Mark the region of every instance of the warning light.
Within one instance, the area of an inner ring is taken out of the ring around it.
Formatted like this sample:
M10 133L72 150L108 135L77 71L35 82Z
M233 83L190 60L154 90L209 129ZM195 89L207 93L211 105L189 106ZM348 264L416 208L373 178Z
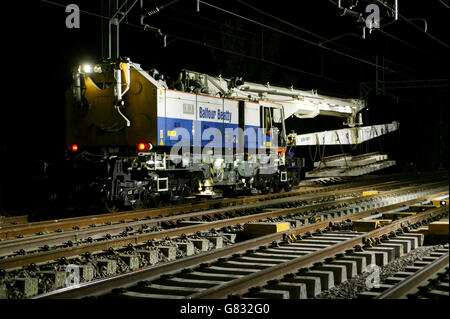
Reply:
M141 151L147 151L151 149L151 144L149 143L139 143L138 146L138 150Z
M74 144L75 145L72 145L71 149L73 150L71 151L75 151L74 152L78 150L78 145Z

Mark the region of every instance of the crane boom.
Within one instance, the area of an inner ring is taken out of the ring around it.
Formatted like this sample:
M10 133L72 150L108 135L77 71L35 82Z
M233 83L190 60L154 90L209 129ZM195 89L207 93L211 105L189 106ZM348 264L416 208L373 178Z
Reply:
M219 95L224 97L242 99L247 99L258 101L262 100L275 102L283 105L285 117L285 119L294 116L300 118L313 118L320 115L339 117L347 119L346 125L352 127L362 124L361 117L357 119L359 112L366 107L365 101L360 99L355 99L349 98L345 99L318 94L316 90L303 90L273 86L268 83L264 84L249 82L245 82L240 78L225 79L220 76L216 77L193 71L183 71L183 77L185 82L195 83L201 86L203 93L211 95Z
M347 119L344 124L349 127L337 130L303 134L291 133L288 137L289 145L296 146L319 145L338 145L359 144L372 139L399 129L399 122L377 125L363 126L361 112L366 106L366 102L361 99L331 97L326 95L318 94L316 90L303 90L273 86L268 83L264 84L249 82L245 82L240 78L225 79L220 76L216 77L193 71L184 70L181 77L188 86L202 93L236 99L243 99L256 101L261 105L273 103L283 106L285 120L294 116L300 118L313 118L319 115L331 116Z
M240 92L251 93L260 98L274 101L284 105L285 119L294 116L301 118L313 118L319 115L323 115L356 119L358 113L366 106L364 100L354 99L343 99L319 94L314 90L309 91L290 88L285 88L272 86L268 83L264 85L250 82L246 82L237 88ZM353 119L348 121L349 126L354 126L355 122Z

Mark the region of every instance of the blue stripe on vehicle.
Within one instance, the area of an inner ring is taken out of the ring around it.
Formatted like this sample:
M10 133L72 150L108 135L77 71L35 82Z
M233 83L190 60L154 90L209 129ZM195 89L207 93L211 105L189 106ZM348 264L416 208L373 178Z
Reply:
M158 144L160 144L161 138L161 130L163 138L162 138L164 146L174 146L181 138L181 134L176 137L177 138L168 136L168 131L176 131L177 128L183 128L189 132L190 138L190 145L193 145L194 141L193 138L197 139L201 137L206 129L210 128L214 128L221 132L221 139L216 139L215 143L211 143L212 137L208 140L201 140L201 146L222 147L222 146L231 147L231 142L225 143L225 129L228 128L236 129L239 124L229 123L220 123L209 121L203 121L182 119L176 118L158 117ZM255 129L255 135L258 131L259 126L245 126L246 129L252 128ZM246 136L245 147L248 148L248 136ZM233 147L237 147L236 141L233 141ZM270 140L266 135L266 141ZM260 140L257 136L258 144Z

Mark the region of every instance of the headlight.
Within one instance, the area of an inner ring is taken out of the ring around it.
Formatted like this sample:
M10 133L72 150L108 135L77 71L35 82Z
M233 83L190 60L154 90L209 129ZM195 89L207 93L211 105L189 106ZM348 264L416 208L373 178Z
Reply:
M102 73L102 69L100 65L98 64L94 66L93 71L96 73Z
M92 66L89 64L84 64L82 67L82 71L85 73L91 73L92 71Z

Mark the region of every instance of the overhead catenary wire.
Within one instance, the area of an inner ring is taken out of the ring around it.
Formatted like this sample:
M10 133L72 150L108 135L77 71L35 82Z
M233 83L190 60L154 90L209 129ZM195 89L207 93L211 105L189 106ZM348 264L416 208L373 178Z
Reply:
M242 0L237 0L242 4L262 14L270 17L280 22L285 24L323 40L323 41L318 44L323 47L323 43L332 42L339 46L348 50L355 53L360 53L339 43L335 42L336 40L349 35L354 36L360 39L362 38L354 33L346 33L335 37L330 39L328 39L322 36L312 32L304 28L298 26L290 22L275 16L262 10L251 5ZM393 39L400 42L405 45L410 47L425 55L435 58L435 56L413 45L406 41L394 36L387 32L380 29L388 26L397 21L392 21L382 25L376 30ZM398 63L393 63L399 66L404 66Z
M207 17L199 15L195 15L187 11L179 9L179 8L172 7L171 9L178 12L182 13L184 15L188 15L194 17L198 20L199 19L207 21L211 23L222 25L219 21L207 18ZM247 33L247 34L260 36L261 35L232 25L226 25L227 28L239 30L240 32ZM180 21L189 24L198 26L216 32L223 33L225 34L224 32L216 30L212 30L211 28L206 27L202 25L195 24L191 22L187 22L186 20L178 19ZM337 45L355 53L361 53L342 45L338 43L334 43ZM264 35L264 38L270 39L274 39L268 35ZM225 33L228 35L236 37L236 35ZM316 35L319 37L326 40L326 38ZM165 15L163 16L169 17L169 15ZM304 32L309 32L309 31L305 29L306 31ZM244 40L248 41L250 40L246 39ZM148 1L152 1L153 2L152 0L148 0ZM245 38L240 38L243 39Z
M436 42L448 49L449 47L448 45L439 39L432 35L428 32L426 32L423 30L418 26L412 22L407 18L400 14L398 14L398 16L425 34ZM390 10L395 10L389 6L383 1L377 0L378 3L382 4L382 5Z
M244 41L256 43L259 43L260 41L245 38L241 36L211 28L182 19L165 14L161 13L160 15L165 17L171 20L177 21L182 23L206 30L213 32L218 33Z
M360 53L360 52L338 43L334 42L334 41L347 35L351 35L360 39L361 37L354 33L348 33L340 35L334 38L328 39L322 36L312 32L306 29L293 24L255 7L241 0L237 0L241 3L251 8L264 15L266 15L283 23L307 33L325 41L318 43L322 46L325 42L332 42L339 46L348 50L355 53ZM434 56L407 42L394 36L383 30L381 30L381 27L385 27L395 22L396 21L391 21L390 23L384 24L380 27L379 31L395 40L400 42L422 53L430 56L434 58ZM231 37L239 38L248 41L257 42L257 41L245 39L237 36L233 34L227 33L190 22L182 19L174 18L168 15L163 15L170 19L174 19L184 23L192 25L206 29L214 32L221 33L228 35ZM215 23L219 23L218 21L212 20L202 16L194 15L186 11L174 8L171 9L193 16L204 19L207 21ZM416 70L406 66L397 62L391 60L385 59L392 64L402 68L405 70L414 71ZM412 77L405 74L401 74L404 76L412 79ZM247 30L247 33L255 35L256 34Z
M169 35L176 39L200 45L213 49L225 52L226 53L237 55L251 59L259 61L273 65L278 67L287 69L308 75L314 77L324 79L329 81L346 85L351 86L347 82L341 81L331 78L322 76L318 74L313 73L303 70L289 66L265 59L262 61L260 57L256 57L226 49L225 49L210 45L205 42L200 41L181 37L177 36Z
M257 41L246 39L232 34L217 30L209 28L203 25L199 25L191 22L188 22L184 19L180 19L172 17L168 15L160 14L167 17L170 19L175 19L183 23L184 23L200 27L211 31L228 35L232 37L239 38L246 41L257 42ZM197 15L193 15L192 13L176 8L172 8L172 10L180 12L186 15L194 16L197 19L202 19L211 23L220 24L217 20L213 20L203 16ZM260 35L250 31L236 27L232 25L227 25L227 27L237 29L240 31L247 33L251 35L256 35L260 36ZM361 53L355 50L338 43L335 44L352 52L357 53ZM304 30L322 39L327 40L326 38L315 34L305 29ZM270 36L264 35L265 38L271 39ZM284 45L282 49L286 49ZM245 4L244 2L241 3ZM328 41L323 41L326 42Z
M174 0L166 4L159 6L155 5L155 9L151 10L152 11L147 11L147 15L150 16L151 16L170 6L173 4L178 2L180 0Z
M409 43L394 36L383 30L380 29L386 25L382 25L377 31L379 31L395 40L401 42L406 45L418 50L418 51L434 58L435 56L414 46ZM347 36L352 36L358 39L362 39L360 35L358 35L355 33L351 32L347 32L337 36L333 38L328 39L320 43L321 44L328 42L332 42L338 44L338 43L334 42L339 39L343 38ZM404 70L412 71L413 72L417 70L413 68L389 59L385 57L384 58L385 60L389 62L389 63L397 66L403 69ZM347 48L353 52L357 51Z
M203 20L215 24L219 25L228 29L232 30L236 30L242 33L245 33L252 36L257 36L261 37L261 34L249 31L235 26L231 24L225 24L218 21L210 19L206 17L199 15L195 15L187 11L182 10L178 8L172 7L171 10L181 13L185 16L188 15L193 17L197 20ZM260 43L260 41L249 39L232 33L226 32L208 27L203 24L194 23L185 19L178 18L167 14L160 13L160 15L165 17L169 19L175 20L185 24L191 25L200 28L225 35L242 40L247 42ZM273 40L275 39L267 35L264 35L264 39ZM290 43L283 42L283 50L286 50L286 45Z
M391 83L408 82L433 82L431 81L437 82L441 81L442 82L447 82L450 80L443 78L439 79L428 79L414 80L410 80L392 81L386 81L386 83Z
M160 14L160 15L172 20L173 20L196 27L213 32L218 33L237 39L249 42L256 43L260 43L260 41L248 39L234 34L218 30L194 23L181 19L165 14ZM324 77L321 74L320 78L325 78L327 80L329 79L340 83L344 83L344 82L337 80L325 77ZM262 62L267 62L263 57L259 60ZM220 48L214 47L211 49L215 49L220 50ZM292 52L294 52L291 50L286 50ZM269 61L270 65L272 61ZM207 45L208 47L211 45ZM203 42L202 45L204 45ZM308 74L311 75L313 74Z
M203 1L199 0L202 3L213 7L252 22L281 33L298 39L320 47L340 54L348 57L376 67L384 69L387 71L395 73L405 77L409 77L403 74L368 61L337 51L333 49L322 46L316 43L296 36L269 26L265 25L261 23L248 18L243 17L237 14L231 12L227 10L214 6ZM346 84L344 82L319 75L306 71L288 66L278 63L272 61L264 60L263 62L271 64L277 66L295 71L315 77L317 77L334 82ZM260 59L240 53L235 52L230 50L223 49L211 46L204 43L200 43L204 46L212 48L212 49L221 50L228 53L235 54L253 59L260 60ZM160 29L158 28L147 25L143 26L138 25L127 22L124 24L141 29L151 29L160 33L161 33ZM172 37L176 39L198 44L199 41L194 40L180 37L172 35L166 33L166 35ZM109 19L111 18L102 15L83 10L80 10L80 12L94 16L104 19ZM65 7L65 5L51 1L47 0L40 0L44 2L62 7ZM174 3L176 1L172 1L170 4Z
M351 52L357 53L361 53L355 50L334 41L346 35L353 35L359 38L362 38L353 33L349 33L341 35L331 39L327 39L327 38L320 35L312 32L308 30L307 29L294 24L290 22L275 16L262 10L251 5L247 3L242 0L238 0L240 3L260 13L260 14L268 16L280 22L299 30L315 37L323 41L319 43L319 47L320 45L322 47L324 43L329 42L333 42L334 44Z
M375 31L379 31L385 35L395 40L400 42L405 45L414 49L421 53L426 55L436 60L438 60L443 61L440 59L436 59L438 58L434 55L415 46L406 41L395 36L382 29L382 28L386 28L388 26L397 22L398 21L394 20L387 23L382 24L379 28L375 29ZM350 35L355 36L359 38L362 38L354 33L346 33L341 35L340 35L335 38L325 41L326 42L332 42L345 36ZM404 18L405 21L412 24L417 27L418 26L414 24L410 21L415 20L425 20L423 19L414 19L416 18L408 19ZM338 4L335 2L331 0L328 1L330 2L337 6ZM397 65L401 66L401 65L397 63Z
M437 85L433 85L409 86L395 86L385 88L387 89L415 89L436 88L444 88L448 89L449 87L447 83L447 85L441 84L443 85L435 84Z
M111 19L115 19L117 15L121 12L122 8L127 4L127 1L124 1L123 3L114 14L111 18Z
M438 1L442 4L448 9L450 8L448 5L441 0Z
M263 62L269 64L282 68L286 69L314 77L320 78L332 82L337 83L351 87L347 82L342 81L327 77L300 69L265 59L261 61L260 57L256 57L226 49L221 48L208 44L204 41L202 41L191 39L166 33L163 34L174 39L183 41L195 44L201 46L231 54L232 54ZM143 26L125 22L125 26L126 25L137 28L144 31L148 31L150 29L158 34L162 34L159 28L147 25ZM109 20L110 18L102 15L83 10L80 10L80 12L90 15ZM41 0L41 1L62 7L66 6L52 1L46 0Z
M79 11L82 13L93 16L103 19L110 20L111 18L103 15L80 9ZM57 6L61 7L66 8L66 5L52 1L48 0L40 0L40 1ZM135 24L127 22L122 22L126 25L136 28L140 29L144 29L142 26ZM160 29L150 26L147 26L155 31Z
M199 2L220 11L224 12L242 19L255 24L266 27L266 28L279 33L296 39L302 41L311 45L316 46L335 53L346 57L372 66L376 68L384 69L386 71L397 74L401 76L406 76L401 73L385 67L378 65L377 64L351 55L328 47L322 46L318 43L303 38L271 26L262 23L246 17L236 13L220 7L213 5L201 0Z
M260 9L248 4L242 0L238 0L240 3L245 5L262 14L270 17L278 21L288 25L302 31L321 39L325 41L318 43L322 46L325 42L332 42L350 51L357 53L356 51L340 44L335 42L334 41L345 36L350 35L354 36L360 39L361 37L353 33L349 33L343 34L331 39L327 39L322 36L300 27L287 21L277 17ZM401 42L401 43L414 49L421 53L435 58L435 56L429 53L424 51L417 47L399 38L394 36L387 32L381 29L381 27L378 30L385 35L397 41ZM407 67L399 63L388 60L393 64L406 69ZM392 21L388 23L381 26L384 27L385 27L395 22L396 21ZM413 78L408 76L404 75L406 77ZM411 68L408 69L412 70Z
M250 40L246 38L238 36L234 34L217 30L201 25L194 23L165 14L160 13L160 15L172 20L173 20L190 25L207 30L225 35L242 40L249 41L255 43L259 43L259 41L254 40ZM326 80L330 80L335 81L340 83L344 83L344 82L330 78L326 77L324 77L321 73L320 78L325 78ZM265 58L260 58L261 62L267 62ZM220 50L221 49L215 47L214 49ZM272 60L267 63L272 64ZM286 50L292 52L294 52L291 50ZM410 78L412 77L406 76L404 76Z
M316 37L322 40L327 40L326 38L310 31L306 29L293 24L287 21L277 17L260 9L253 6L241 0L238 0L240 3L260 13L261 14L268 16L278 21L288 25L294 28Z
M266 12L247 3L242 0L238 0L240 3L260 13L261 14L268 16L278 21L294 28L311 35L319 39L323 40L323 41L319 43L318 42L319 46L323 46L324 43L328 42L332 42L339 46L348 50L356 53L360 53L353 49L339 43L333 42L336 40L347 35L353 35L359 38L361 38L361 37L353 33L348 33L329 39L325 37L297 25Z
M449 84L448 79L423 79L421 80L413 80L391 81L382 81L385 85L385 89L395 89L430 88L448 88Z
M310 76L315 77L321 78L329 81L343 84L348 85L348 83L331 78L327 77L303 70L272 61L264 59L259 58L230 50L225 49L210 45L205 42L181 37L166 33L164 34L174 39L188 42L210 48L211 49L220 51L248 58L254 60L256 60L293 71L305 74ZM159 28L147 25L143 26L130 23L127 20L124 24L140 29L148 30L149 29L158 33L161 35L161 31ZM348 56L353 58L375 66L401 75L405 77L411 78L411 77L390 69L385 68L367 61L348 55ZM98 17L104 19L111 19L108 17L102 16L102 15L83 10L80 10L80 12L90 15ZM41 0L41 1L62 7L66 6L52 1L46 0ZM164 8L180 0L175 0L160 8ZM335 50L322 46L321 48L333 51ZM248 19L253 22L262 25L259 22ZM308 41L308 40L300 38L301 40ZM321 45L316 43L312 42L315 45ZM285 31L277 30L282 33ZM203 1L200 1L203 3L209 5ZM264 27L270 27L263 24ZM347 54L340 52L341 53L347 56ZM396 65L402 66L400 63ZM297 36L291 35L295 37Z
M385 35L397 41L402 43L403 44L416 50L424 54L428 55L430 54L417 47L389 33L385 31L380 28L380 29L376 30L379 31Z
M380 26L381 27L375 30L379 31L385 35L405 45L414 49L423 54L428 56L437 61L445 62L443 60L436 56L436 55L429 52L423 50L406 41L395 36L382 29L396 22L395 20L394 20ZM416 19L409 19L409 21L414 20ZM418 19L421 20L423 19Z
M217 20L208 18L208 17L197 14L194 14L176 7L171 7L170 9L172 10L183 14L183 16L189 15L189 16L193 17L197 20L202 20L215 24L219 25L223 25L222 23ZM255 32L249 31L230 24L229 24L225 26L227 27L227 28L239 30L241 32L246 33L252 35L257 35ZM148 1L152 1L152 3L156 3L152 0L146 0Z
M139 0L135 0L132 5L128 8L127 9L123 15L122 18L119 19L119 23L121 23L122 22L124 18L128 16L128 14L136 4L138 1ZM127 1L123 2L125 3L125 4L129 2Z

